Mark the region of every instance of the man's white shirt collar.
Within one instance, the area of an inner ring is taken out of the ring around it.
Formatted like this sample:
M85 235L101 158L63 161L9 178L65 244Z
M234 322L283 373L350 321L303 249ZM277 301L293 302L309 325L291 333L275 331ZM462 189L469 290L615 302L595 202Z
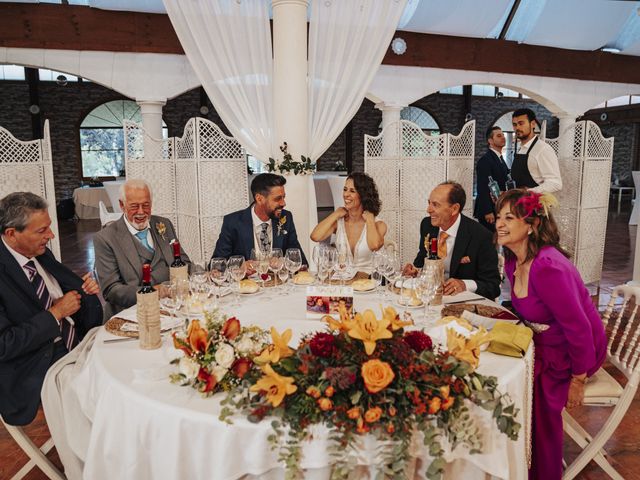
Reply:
M136 236L139 232L144 231L146 230L147 234L147 241L152 248L154 248L154 244L153 239L151 234L150 236L150 216L149 219L149 226L145 229L141 230L137 230L128 220L126 216L123 213L123 218L128 229L131 234L131 235Z
M30 260L34 260L34 262L38 262L35 258L31 259L28 258L16 251L11 247L8 245L4 238L4 236L2 236L2 240L5 246L8 250L13 256L16 260L20 266L20 267L24 269L24 267Z
M524 153L528 151L530 147L532 142L537 138L537 135L534 135L532 138L525 143L521 143L520 147L518 151L518 152L522 152Z
M447 233L449 237L450 238L454 238L458 235L457 234L461 221L461 214L458 214L457 218L454 222L452 226L447 230L442 230L440 227L439 232L443 231Z

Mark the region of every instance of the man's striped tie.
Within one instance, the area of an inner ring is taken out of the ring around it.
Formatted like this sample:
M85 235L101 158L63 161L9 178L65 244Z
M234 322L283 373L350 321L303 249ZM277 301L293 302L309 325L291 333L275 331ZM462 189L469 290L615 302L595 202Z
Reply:
M38 272L33 261L29 261L24 266L28 273L30 281L34 288L42 306L46 311L50 308L53 302L50 296L50 294L42 277ZM68 351L72 350L74 346L78 343L76 338L74 326L65 318L60 321L61 335L64 343Z

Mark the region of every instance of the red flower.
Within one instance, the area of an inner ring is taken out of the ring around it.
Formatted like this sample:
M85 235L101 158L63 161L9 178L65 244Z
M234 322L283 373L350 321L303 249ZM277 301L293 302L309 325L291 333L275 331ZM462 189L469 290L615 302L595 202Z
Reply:
M522 205L525 212L524 218L530 217L534 214L540 214L544 212L544 208L540 201L541 194L536 192L532 192L528 191L526 195L517 200L516 205Z
M318 332L313 337L310 342L310 348L313 354L319 357L327 358L331 356L334 351L335 347L334 343L335 341L334 336L328 333Z
M406 333L405 333L403 338L404 342L408 344L416 353L420 353L426 349L432 349L432 341L430 337L426 334L420 331L411 331Z
M217 383L216 377L212 374L211 374L205 369L201 367L197 376L198 380L204 383L204 384L200 389L201 392L206 393L213 391Z
M233 364L231 368L235 375L240 378L243 378L246 373L250 370L252 363L251 359L245 358L238 358Z
M241 328L239 320L235 317L230 317L232 318L227 319L224 324L222 329L222 333L228 340L233 340L239 335Z

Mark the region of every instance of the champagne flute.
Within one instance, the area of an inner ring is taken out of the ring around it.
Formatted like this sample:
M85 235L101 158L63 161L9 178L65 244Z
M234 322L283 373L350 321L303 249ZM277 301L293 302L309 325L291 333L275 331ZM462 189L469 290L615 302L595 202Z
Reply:
M296 248L287 249L285 256L285 266L286 268L293 278L293 275L301 268L302 264L302 258L300 249Z
M225 282L229 273L226 259L221 257L216 257L211 259L210 264L210 279L214 282L215 286L215 308L219 307L221 288Z
M239 306L240 304L239 298L240 286L240 281L245 277L247 267L244 256L236 255L229 258L227 267L229 271L231 277L237 284L237 289L235 289L235 300L234 305Z
M269 269L273 272L274 282L274 286L277 285L276 278L279 278L279 273L284 267L284 259L282 251L280 248L275 248L271 250L271 254L269 258Z

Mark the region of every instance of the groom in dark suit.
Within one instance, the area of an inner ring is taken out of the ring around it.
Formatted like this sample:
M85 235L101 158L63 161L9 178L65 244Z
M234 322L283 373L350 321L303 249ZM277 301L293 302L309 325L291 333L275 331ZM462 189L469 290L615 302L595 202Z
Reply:
M493 300L500 295L500 279L497 252L490 232L473 220L461 214L466 201L466 195L462 186L455 182L444 182L436 187L430 194L427 210L428 216L422 220L420 231L419 251L413 263L405 265L403 269L403 275L414 276L418 274L418 269L423 267L430 238L438 238L438 256L444 260L446 280L444 286L444 295L455 295L464 291L470 291Z
M493 232L495 231L495 215L494 200L491 196L489 190L489 177L496 181L501 191L506 190L505 185L507 181L507 177L510 171L502 156L502 151L506 142L504 135L500 127L494 126L487 130L486 137L489 148L485 154L478 160L476 168L477 177L476 188L477 196L474 211L474 217L478 219L478 222Z
M270 173L263 173L256 176L251 183L251 191L254 201L248 208L231 213L224 217L222 227L212 257L219 257L228 258L234 255L242 255L249 261L251 254L251 249L263 246L267 249L274 248L281 248L284 255L289 248L300 248L303 265L309 264L299 243L293 219L292 213L283 209L286 205L285 198L285 177Z
M99 290L96 282L87 273L82 279L57 261L45 244L55 236L50 228L51 222L46 201L37 195L27 192L15 192L0 200L0 414L7 423L13 425L27 425L35 418L40 402L40 393L45 375L50 366L72 349L91 328L102 324L102 308L96 294Z

